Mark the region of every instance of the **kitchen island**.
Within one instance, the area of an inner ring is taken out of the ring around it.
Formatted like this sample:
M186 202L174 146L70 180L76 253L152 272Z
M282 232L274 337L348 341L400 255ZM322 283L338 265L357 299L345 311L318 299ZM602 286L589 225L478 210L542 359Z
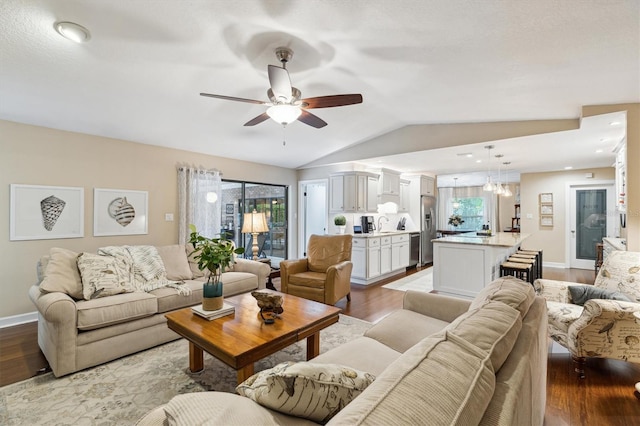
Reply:
M479 291L499 276L501 263L509 256L517 251L523 241L530 235L528 234L500 232L488 237L465 234L444 237L432 240L434 249L433 274L433 287L436 292L471 298L475 297Z

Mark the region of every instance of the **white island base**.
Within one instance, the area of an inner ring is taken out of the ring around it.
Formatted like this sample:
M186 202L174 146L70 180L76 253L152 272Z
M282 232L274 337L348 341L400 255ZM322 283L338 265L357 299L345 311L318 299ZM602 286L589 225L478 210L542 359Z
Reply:
M445 237L433 240L434 257L433 262L433 289L439 293L449 294L469 298L473 298L488 284L499 277L501 263L512 254L516 252L523 240L527 238L529 234L509 233L498 233L490 237L466 236L458 235Z

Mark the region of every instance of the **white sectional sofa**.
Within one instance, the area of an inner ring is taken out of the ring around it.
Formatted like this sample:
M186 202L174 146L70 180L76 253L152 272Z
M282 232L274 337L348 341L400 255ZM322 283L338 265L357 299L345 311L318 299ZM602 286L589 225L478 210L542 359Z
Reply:
M158 288L150 291L135 291L95 298L88 300L83 295L82 277L77 266L78 253L53 247L48 255L41 258L38 265L38 283L30 288L29 295L38 312L38 342L56 378L164 343L178 339L178 335L168 329L164 315L171 311L202 303L202 285L206 279L195 263L190 260L191 246L172 245L156 247L166 271L167 280L177 282L178 286ZM225 297L265 287L270 268L267 264L238 258L236 263L222 275Z

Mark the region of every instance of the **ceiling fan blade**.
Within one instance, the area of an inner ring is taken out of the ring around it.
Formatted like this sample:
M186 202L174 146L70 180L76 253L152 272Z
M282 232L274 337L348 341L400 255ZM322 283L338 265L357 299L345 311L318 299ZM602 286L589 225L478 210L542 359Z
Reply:
M244 126L253 126L261 123L270 118L268 114L266 112L261 114L244 124Z
M363 99L361 94L344 94L342 95L337 95L323 96L311 98L303 99L302 102L304 108L323 108L332 107L343 106L362 103Z
M301 115L297 119L297 120L315 128L321 128L326 126L327 124L326 122L317 116L305 110L302 110Z
M200 93L201 96L209 97L227 100L242 102L257 104L263 105L268 103L262 101L235 97L220 95L205 93Z
M268 65L268 72L271 89L278 101L287 102L291 101L292 91L292 87L288 71L283 68L271 65Z

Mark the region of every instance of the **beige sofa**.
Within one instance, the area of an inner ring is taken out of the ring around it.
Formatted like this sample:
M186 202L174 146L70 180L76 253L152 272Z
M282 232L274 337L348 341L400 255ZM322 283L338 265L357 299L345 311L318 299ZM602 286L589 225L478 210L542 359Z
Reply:
M543 425L546 399L547 337L547 313L544 298L536 297L531 284L512 278L501 278L490 284L472 301L413 291L406 292L402 309L391 314L369 329L364 336L319 355L312 363L325 365L336 364L375 376L375 380L328 421L328 425L373 425L408 424L451 425ZM243 396L219 392L204 392L176 396L166 404L150 412L137 423L142 426L172 424L248 424L311 425L317 423L269 408ZM292 396L302 400L305 396L291 392Z
M134 291L86 300L83 296L83 281L77 263L78 254L65 249L53 248L48 255L41 258L38 264L38 283L30 288L29 295L38 312L38 342L55 376L59 377L161 344L178 339L178 335L168 329L164 315L174 310L202 303L202 285L206 279L191 258L191 246L172 245L156 247L166 272L166 280L176 283L176 287L162 287L149 291ZM222 275L224 295L229 296L265 287L270 268L267 264L238 258L236 263Z

